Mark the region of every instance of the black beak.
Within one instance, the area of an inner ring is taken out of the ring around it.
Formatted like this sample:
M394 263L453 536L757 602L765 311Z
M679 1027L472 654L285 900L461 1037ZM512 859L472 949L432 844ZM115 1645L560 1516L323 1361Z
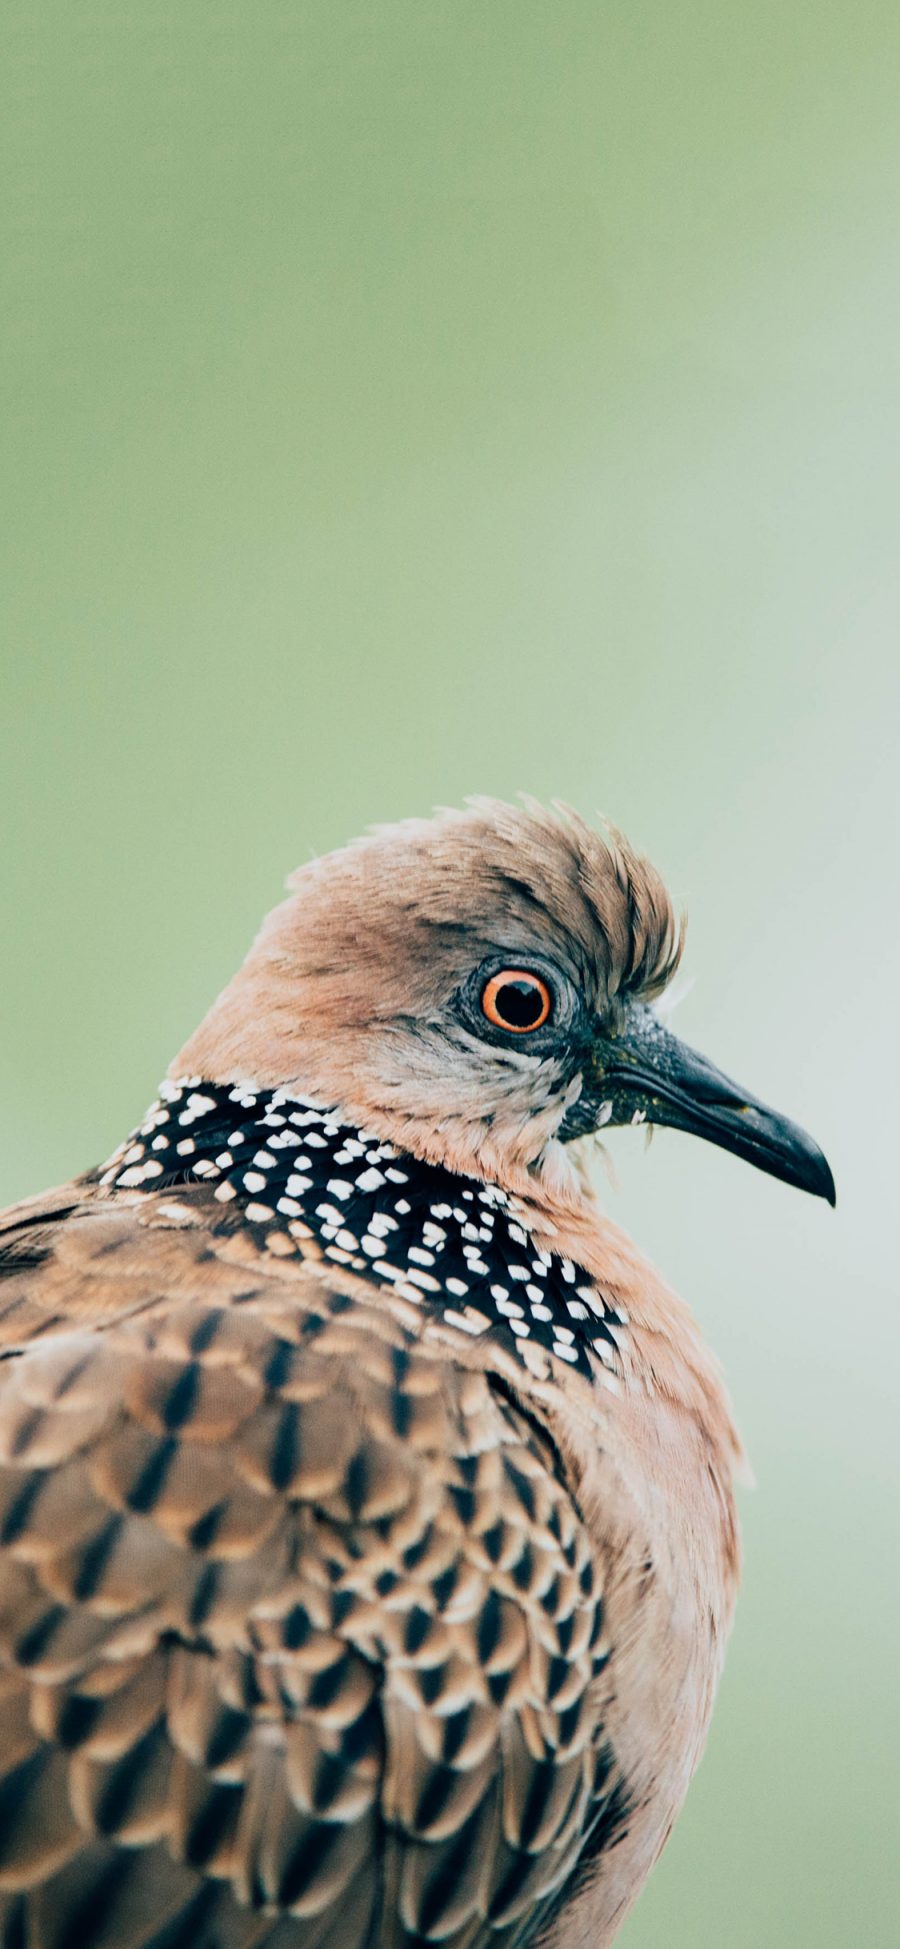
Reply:
M773 1176L836 1204L833 1175L821 1150L803 1130L740 1089L709 1062L669 1032L646 1004L629 1004L619 1033L598 1033L586 1071L584 1092L561 1135L574 1136L605 1125L646 1122L667 1125L695 1134L729 1150Z

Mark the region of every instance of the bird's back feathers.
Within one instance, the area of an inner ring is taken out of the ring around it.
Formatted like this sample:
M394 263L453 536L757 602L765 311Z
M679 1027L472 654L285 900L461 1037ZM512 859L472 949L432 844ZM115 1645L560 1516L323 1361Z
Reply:
M606 1739L603 1562L590 1540L562 1457L501 1376L439 1356L411 1302L374 1294L336 1266L286 1265L258 1250L209 1191L115 1194L79 1189L22 1211L3 1234L0 1394L0 1755L0 1940L37 1949L150 1949L151 1944L269 1945L269 1949L393 1949L438 1940L458 1949L531 1942L586 1847L606 1844L626 1819L627 1793Z

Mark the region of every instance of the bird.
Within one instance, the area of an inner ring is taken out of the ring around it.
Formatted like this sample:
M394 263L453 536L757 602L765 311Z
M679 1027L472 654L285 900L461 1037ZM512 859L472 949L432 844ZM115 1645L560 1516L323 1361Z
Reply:
M611 1943L668 1837L704 1744L740 1574L734 1483L743 1455L720 1372L686 1306L601 1208L590 1172L590 1146L608 1126L648 1122L702 1136L788 1183L834 1203L833 1177L819 1147L675 1037L657 1006L678 965L684 935L658 872L613 826L592 826L569 809L483 800L382 828L299 869L235 975L171 1066L154 1103L104 1165L7 1212L0 1223L0 1934L2 1949L594 1949Z

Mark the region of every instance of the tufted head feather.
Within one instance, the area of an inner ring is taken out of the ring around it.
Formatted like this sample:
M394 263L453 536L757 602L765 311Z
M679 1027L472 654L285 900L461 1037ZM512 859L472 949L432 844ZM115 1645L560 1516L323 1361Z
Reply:
M678 965L682 938L663 885L653 868L613 828L599 834L570 811L476 799L464 809L377 829L364 839L293 874L290 897L269 916L245 963L173 1066L173 1073L288 1087L328 1104L422 1155L507 1176L546 1158L555 1134L581 1093L583 1065L593 1023L660 992ZM477 1004L487 973L502 966L535 969L553 992L553 1019L534 1038L492 1032Z

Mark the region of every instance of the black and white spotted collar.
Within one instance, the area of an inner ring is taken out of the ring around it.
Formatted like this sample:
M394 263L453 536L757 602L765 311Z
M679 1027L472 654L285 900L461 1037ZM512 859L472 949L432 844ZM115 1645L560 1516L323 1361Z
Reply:
M246 1220L273 1249L303 1251L303 1240L315 1240L324 1257L393 1289L468 1337L499 1337L535 1372L545 1364L529 1350L539 1346L566 1364L615 1387L621 1368L617 1344L626 1323L571 1260L536 1245L522 1204L503 1189L400 1152L371 1133L340 1124L329 1110L284 1092L215 1084L193 1077L163 1084L143 1123L115 1153L100 1178L105 1186L156 1191L193 1183L207 1184L223 1205L238 1201Z

